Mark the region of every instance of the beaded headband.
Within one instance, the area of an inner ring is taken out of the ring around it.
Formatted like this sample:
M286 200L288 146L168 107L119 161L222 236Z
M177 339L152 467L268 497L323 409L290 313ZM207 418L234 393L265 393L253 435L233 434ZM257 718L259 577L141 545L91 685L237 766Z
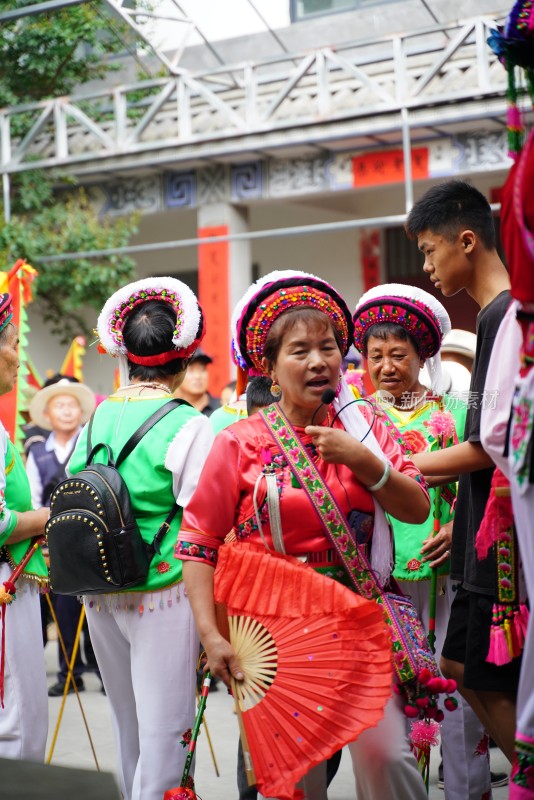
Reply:
M9 293L5 293L0 295L0 331L2 331L12 319L13 315L12 297Z
M270 273L251 286L236 307L232 321L235 333L234 337L239 354L249 369L263 375L262 363L266 339L272 325L279 316L291 308L300 307L314 308L327 315L341 335L343 356L350 346L353 327L349 310L341 296L325 281L312 275L305 273L288 270L281 270Z
M178 358L187 358L193 355L205 333L205 327L202 312L195 295L187 285L175 278L166 277L162 278L147 278L130 284L117 291L108 299L98 319L97 330L102 346L112 356L126 355L133 363L149 366L161 365ZM170 305L176 313L176 326L173 333L173 349L157 354L146 356L137 355L128 352L123 340L123 329L130 313L138 306L149 301L161 301Z
M435 356L439 351L443 336L451 329L450 319L443 305L430 294L418 288L400 284L387 284L377 287L364 294L357 304L354 315L355 334L354 343L359 352L366 356L365 334L374 324L391 323L399 325L418 342L420 355L426 359Z

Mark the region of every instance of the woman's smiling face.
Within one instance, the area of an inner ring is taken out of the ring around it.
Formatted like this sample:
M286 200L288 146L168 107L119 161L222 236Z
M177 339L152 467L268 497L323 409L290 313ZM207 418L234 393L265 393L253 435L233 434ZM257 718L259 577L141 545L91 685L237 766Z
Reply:
M404 340L391 335L384 339L370 335L367 344L367 364L370 376L374 386L378 390L389 393L399 400L405 392L416 392L419 388L419 373L424 361L418 354L412 342L408 339Z

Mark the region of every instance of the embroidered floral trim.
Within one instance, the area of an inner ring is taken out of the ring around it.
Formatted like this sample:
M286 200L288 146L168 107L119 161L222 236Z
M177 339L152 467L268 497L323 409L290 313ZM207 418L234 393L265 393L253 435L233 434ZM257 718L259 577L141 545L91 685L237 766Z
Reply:
M489 735L485 732L475 748L474 755L478 756L487 755L489 754Z
M513 471L517 482L520 487L529 481L529 465L526 457L526 453L532 433L533 421L533 402L528 396L522 396L513 409L510 442L511 440L511 454L513 461Z
M500 532L498 541L494 544L497 567L497 581L498 599L500 603L513 603L516 599L516 578L517 568L515 554L515 545L513 529Z
M188 746L191 741L192 737L192 729L190 728L183 732L182 737L180 743L184 748Z
M513 797L513 787L515 786L530 790L534 790L534 751L533 746L523 741L516 740L515 745L515 755L511 778L511 784L510 797Z
M218 553L216 549L201 545L184 541L179 541L176 545L174 551L175 557L179 558L183 556L187 556L198 559L203 559L213 564L216 564L218 559Z
M411 454L421 453L427 451L428 447L428 442L420 431L414 429L410 430L407 430L402 433L407 451Z
M415 558L413 558L408 561L406 565L406 569L411 572L415 572L419 570L422 566L422 562Z

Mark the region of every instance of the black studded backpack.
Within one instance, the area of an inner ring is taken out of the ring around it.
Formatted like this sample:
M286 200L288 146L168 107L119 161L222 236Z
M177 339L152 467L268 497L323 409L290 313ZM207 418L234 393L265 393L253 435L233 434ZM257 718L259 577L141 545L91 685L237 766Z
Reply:
M118 469L146 433L161 419L186 401L172 399L152 414L128 440L115 460L111 449L106 443L99 443L92 447L91 434L94 414L89 424L87 440L88 454L85 469L58 484L51 496L50 517L45 527L50 557L50 586L55 593L68 595L97 594L135 587L146 579L151 561L155 553L159 553L161 543L179 507L176 503L150 544L144 541L135 518L128 488ZM93 463L94 456L101 448L107 451L107 464Z

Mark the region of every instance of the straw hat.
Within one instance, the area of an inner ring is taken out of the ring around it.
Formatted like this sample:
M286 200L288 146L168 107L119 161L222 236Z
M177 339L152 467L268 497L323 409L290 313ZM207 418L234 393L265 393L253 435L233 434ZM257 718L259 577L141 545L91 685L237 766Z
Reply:
M29 413L32 420L35 424L47 430L51 430L50 422L45 414L49 401L54 397L61 395L69 395L77 399L82 410L82 417L81 421L83 425L88 421L96 405L96 400L93 391L86 385L63 378L55 383L44 388L37 392L31 401L29 407Z
M476 335L470 331L459 329L452 329L444 336L441 348L441 352L452 353L456 353L470 358L474 360L476 352Z

